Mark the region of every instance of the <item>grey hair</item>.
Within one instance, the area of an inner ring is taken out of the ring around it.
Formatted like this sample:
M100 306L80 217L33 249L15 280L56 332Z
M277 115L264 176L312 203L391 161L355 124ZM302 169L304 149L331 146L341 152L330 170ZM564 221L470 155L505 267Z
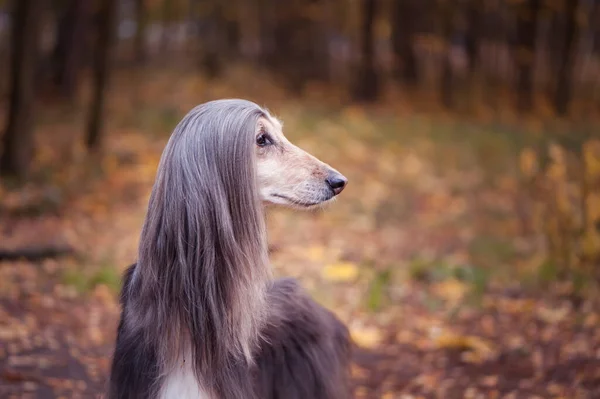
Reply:
M250 364L266 314L265 298L267 285L270 281L264 215L256 180L255 135L258 118L268 116L268 112L251 102L234 98L205 103L191 110L176 127L162 155L140 239L138 262L128 289L130 301L127 318L128 328L143 332L146 342L160 343L156 349L159 373L163 375L178 361L184 347L191 350L196 376L203 385L217 392L219 381L211 381L214 371L231 367L232 362Z

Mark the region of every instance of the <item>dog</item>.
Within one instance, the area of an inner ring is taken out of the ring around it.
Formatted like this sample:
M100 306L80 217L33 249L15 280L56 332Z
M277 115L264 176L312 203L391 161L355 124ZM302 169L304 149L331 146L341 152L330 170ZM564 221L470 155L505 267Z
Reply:
M314 302L293 279L273 280L268 259L264 209L266 204L276 204L299 209L311 209L331 201L344 189L348 180L336 170L290 143L282 133L282 124L266 110L247 100L226 99L204 103L191 110L175 128L162 154L141 234L137 262L126 270L120 299L122 308L108 386L108 399L345 399L351 397L349 374L351 344L347 328L329 311Z

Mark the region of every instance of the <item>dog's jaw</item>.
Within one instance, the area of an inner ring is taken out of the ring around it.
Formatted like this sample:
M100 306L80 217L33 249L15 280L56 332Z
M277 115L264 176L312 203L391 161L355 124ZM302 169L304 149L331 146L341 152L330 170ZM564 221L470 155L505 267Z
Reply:
M303 210L309 210L319 208L325 206L331 202L335 201L336 197L335 195L324 196L316 200L312 200L308 201L299 199L292 198L288 196L281 194L274 193L266 196L263 198L263 202L267 205L272 205L281 206L294 209Z

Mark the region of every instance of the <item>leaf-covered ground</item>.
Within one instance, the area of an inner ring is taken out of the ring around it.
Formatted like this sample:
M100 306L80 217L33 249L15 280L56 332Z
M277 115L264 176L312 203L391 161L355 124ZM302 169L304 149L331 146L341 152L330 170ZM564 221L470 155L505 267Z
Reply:
M207 99L242 95L266 105L285 122L285 132L292 141L343 172L351 182L336 203L325 209L310 214L270 208L268 215L271 258L276 275L297 277L316 300L333 310L348 324L356 343L353 370L357 398L600 398L600 309L577 278L558 278L558 272L543 262L541 239L531 232L522 216L532 212L517 180L517 153L526 133L509 123L501 128L488 121L465 121L446 115L422 115L402 106L340 107L316 89L303 101L290 100L265 82L236 72L224 83L210 83L182 74L149 73L118 76L111 102L111 124L102 160L91 159L79 148L81 116L77 110L49 110L40 122L39 153L32 182L24 187L0 187L0 248L70 247L75 254L36 262L14 261L0 263L0 398L90 398L102 393L110 358L119 309L116 300L121 271L135 259L138 236L159 156L173 126L194 105Z

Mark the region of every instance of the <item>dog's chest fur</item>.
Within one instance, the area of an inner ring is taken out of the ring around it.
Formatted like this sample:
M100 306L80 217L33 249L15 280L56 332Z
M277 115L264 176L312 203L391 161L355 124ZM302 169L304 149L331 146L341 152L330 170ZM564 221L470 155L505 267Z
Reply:
M162 399L212 399L199 385L192 367L191 356L189 352L182 356L183 361L168 374L164 381L159 398Z

